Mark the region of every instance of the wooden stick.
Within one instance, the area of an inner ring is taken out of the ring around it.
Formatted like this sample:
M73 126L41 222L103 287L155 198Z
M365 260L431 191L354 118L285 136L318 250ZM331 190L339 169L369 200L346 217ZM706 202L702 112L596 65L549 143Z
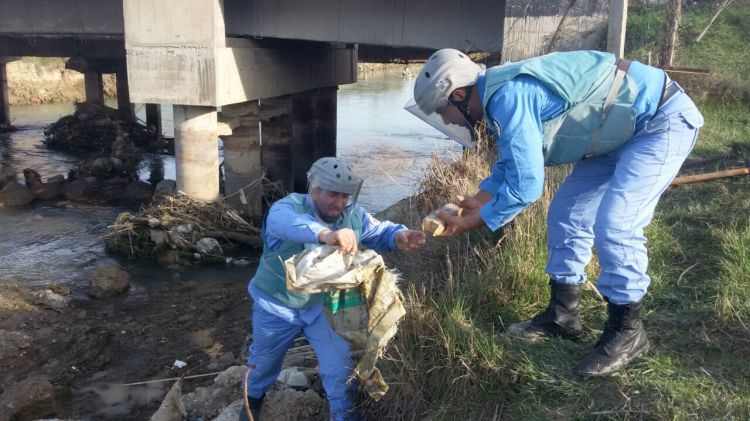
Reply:
M744 168L738 168L714 172L702 174L690 175L678 177L671 182L672 187L689 184L704 182L723 178L750 174L750 167L746 167Z
M725 0L724 2L718 9L712 17L708 24L705 28L696 39L695 42L698 43L700 42L714 22L718 17L722 11L732 3L735 1L733 0Z

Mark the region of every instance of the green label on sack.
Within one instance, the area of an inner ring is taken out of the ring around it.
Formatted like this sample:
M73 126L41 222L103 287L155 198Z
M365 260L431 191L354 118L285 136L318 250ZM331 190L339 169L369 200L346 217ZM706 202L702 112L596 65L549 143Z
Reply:
M358 306L365 304L359 288L350 288L352 289L340 290L333 290L324 294L324 303L332 314L336 314L340 309L341 310Z

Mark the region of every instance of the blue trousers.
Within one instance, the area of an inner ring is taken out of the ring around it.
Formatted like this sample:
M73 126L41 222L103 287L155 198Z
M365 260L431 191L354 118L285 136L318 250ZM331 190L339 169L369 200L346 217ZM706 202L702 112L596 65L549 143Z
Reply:
M638 302L644 297L651 280L647 273L648 261L644 229L652 220L658 200L668 187L694 146L703 118L691 99L681 90L660 106L655 115L627 143L612 153L579 162L560 187L550 206L548 217L548 262L546 270L554 283L579 284L586 281L585 267L592 256L592 245L596 250L601 269L597 285L600 292L612 302L619 305Z
M253 337L248 360L248 364L252 369L249 380L248 393L250 397L260 398L276 380L281 370L284 356L296 337L302 332L313 348L318 358L322 382L328 398L332 420L341 421L354 419L353 406L351 397L355 386L349 382L353 367L349 343L335 333L325 315L320 311L311 318L311 311L274 308L280 306L257 299L252 311Z

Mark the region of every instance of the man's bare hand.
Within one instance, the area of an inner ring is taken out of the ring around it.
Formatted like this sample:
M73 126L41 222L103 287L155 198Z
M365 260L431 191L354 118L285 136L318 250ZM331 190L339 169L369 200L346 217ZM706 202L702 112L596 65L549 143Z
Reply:
M459 200L458 206L467 210L478 209L482 207L485 204L490 201L491 195L487 192L480 190L478 193L471 197L457 196L458 202Z
M357 254L358 247L356 235L353 230L346 228L334 231L326 230L320 232L319 237L320 242L333 246L339 246L343 254Z
M395 241L397 246L399 250L406 251L413 251L418 249L425 245L426 240L426 236L424 232L420 231L412 230L402 230L397 232L395 236Z
M439 211L437 215L445 224L445 230L440 236L454 236L480 227L484 225L484 221L481 219L479 207L475 209L466 209L460 216L451 214L450 212Z

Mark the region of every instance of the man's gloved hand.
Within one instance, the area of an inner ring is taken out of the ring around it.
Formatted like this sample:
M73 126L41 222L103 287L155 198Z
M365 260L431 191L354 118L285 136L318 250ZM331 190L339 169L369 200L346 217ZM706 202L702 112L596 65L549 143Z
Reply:
M339 246L343 254L357 254L358 247L356 235L352 229L344 228L335 231L327 230L321 231L318 236L320 242L333 246Z
M395 234L395 241L397 246L399 250L406 251L412 251L420 248L425 245L426 240L426 236L424 232L420 231L406 229L399 231Z

